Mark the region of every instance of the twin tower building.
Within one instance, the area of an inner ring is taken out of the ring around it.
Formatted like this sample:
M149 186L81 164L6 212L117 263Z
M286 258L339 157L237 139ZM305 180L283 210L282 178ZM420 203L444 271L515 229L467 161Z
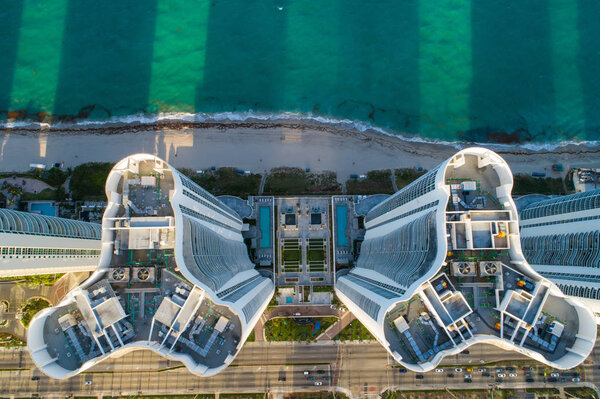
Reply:
M595 312L600 286L597 270L600 265L600 191L548 199L527 205L519 214L511 196L512 174L506 162L494 152L481 148L468 148L458 153L370 210L363 221L367 230L355 265L336 270L335 293L399 363L416 372L434 369L445 356L461 352L472 344L484 342L520 352L556 368L573 368L590 355L596 336ZM117 163L106 180L107 206L101 226L97 225L0 209L1 274L10 275L95 269L91 277L64 297L58 305L43 310L31 320L27 342L34 362L44 373L55 378L66 378L88 369L104 359L144 347L185 364L195 375L212 376L231 364L276 291L271 274L255 270L242 236L243 221L236 212L162 160L150 154L136 154Z

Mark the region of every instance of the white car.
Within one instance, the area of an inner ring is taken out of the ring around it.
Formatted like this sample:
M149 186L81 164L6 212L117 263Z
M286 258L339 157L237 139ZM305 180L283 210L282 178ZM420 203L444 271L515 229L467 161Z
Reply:
M517 373L509 373L509 377L514 377L512 378L517 377Z
M464 370L461 368L455 368L455 372L461 372Z
M559 373L551 373L550 376L556 378L558 378L560 376Z
M84 384L87 385L91 385L92 383L92 381L85 381Z
M464 377L464 379L471 379L472 377L472 375L470 374L465 374Z
M316 386L321 386L322 384L322 382L321 381L317 381L313 384Z
M498 373L497 376L498 378L502 378L506 377L506 374L502 373Z
M435 371L436 373L440 373L444 372L444 369L442 368L436 368Z
M576 378L572 378L572 382L579 382L582 380L578 377L574 377Z
M310 373L310 371L306 370L302 373L305 375L309 375Z

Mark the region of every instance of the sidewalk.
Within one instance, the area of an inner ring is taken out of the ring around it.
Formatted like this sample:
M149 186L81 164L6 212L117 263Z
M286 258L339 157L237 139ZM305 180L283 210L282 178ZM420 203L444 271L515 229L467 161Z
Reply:
M332 340L336 336L349 324L357 318L350 312L346 311L339 319L337 322L332 325L325 331L317 337L317 341L325 341Z

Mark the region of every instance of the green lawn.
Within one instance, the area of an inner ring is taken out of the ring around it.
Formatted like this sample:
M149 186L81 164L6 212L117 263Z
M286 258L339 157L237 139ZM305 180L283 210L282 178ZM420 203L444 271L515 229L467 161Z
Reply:
M34 193L24 192L21 194L20 198L22 201L43 200L60 200L57 197L57 190L49 188L47 188L35 194Z
M267 341L294 341L298 342L305 341L312 341L330 326L338 320L334 317L320 317L318 318L313 318L312 322L308 324L299 324L291 318L279 318L268 320L265 324L265 337ZM320 322L320 330L313 334L315 324L316 320Z
M301 258L301 250L299 249L283 249L283 258L284 264L287 262L299 262Z
M345 327L334 339L342 341L351 340L373 340L375 339L363 324L358 320L353 320L350 324Z
M21 322L25 328L28 328L30 322L34 315L43 309L49 307L50 305L48 302L42 299L32 299L25 304L22 309L23 315Z
M335 173L327 171L320 173L307 173L300 168L273 168L266 179L264 190L264 195L292 195L315 194L341 194L341 186L337 181Z
M322 249L309 249L308 252L308 260L311 261L321 262L324 261L325 257L324 250Z
M347 194L365 195L380 194L393 194L394 192L391 179L391 170L376 170L368 172L365 179L349 179L346 183L346 188Z

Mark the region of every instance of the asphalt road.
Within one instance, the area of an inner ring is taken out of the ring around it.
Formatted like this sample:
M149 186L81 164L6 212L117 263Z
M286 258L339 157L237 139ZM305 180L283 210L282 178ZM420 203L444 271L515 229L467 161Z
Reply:
M59 394L87 395L91 394L122 395L203 392L262 392L267 391L275 393L312 389L329 389L336 386L351 390L357 397L374 396L389 387L400 387L404 389L487 388L491 386L512 387L551 386L537 373L548 369L515 353L505 351L489 345L478 345L469 349L470 354L453 356L445 359L442 373L427 372L422 380L416 379L416 374L411 372L403 373L391 361L382 347L377 343L356 343L334 344L328 342L313 344L272 343L268 344L248 343L230 367L213 378L202 378L191 374L177 362L169 361L149 351L137 351L116 359L109 359L87 372L66 380L55 380L48 378L35 368L26 350L0 350L0 396L37 394L44 396ZM516 378L504 378L502 384L496 384L496 374L493 367L487 366L491 377L484 377L477 371L483 359L488 362L514 359L519 361ZM585 380L593 382L599 379L600 350L596 349L581 372ZM526 364L536 367L534 383L526 383L522 366ZM472 364L473 372L454 372L456 364L464 368ZM472 383L465 383L463 378L465 373L472 374ZM573 384L569 376L562 385ZM451 372L455 378L448 377ZM311 372L305 376L304 371Z

